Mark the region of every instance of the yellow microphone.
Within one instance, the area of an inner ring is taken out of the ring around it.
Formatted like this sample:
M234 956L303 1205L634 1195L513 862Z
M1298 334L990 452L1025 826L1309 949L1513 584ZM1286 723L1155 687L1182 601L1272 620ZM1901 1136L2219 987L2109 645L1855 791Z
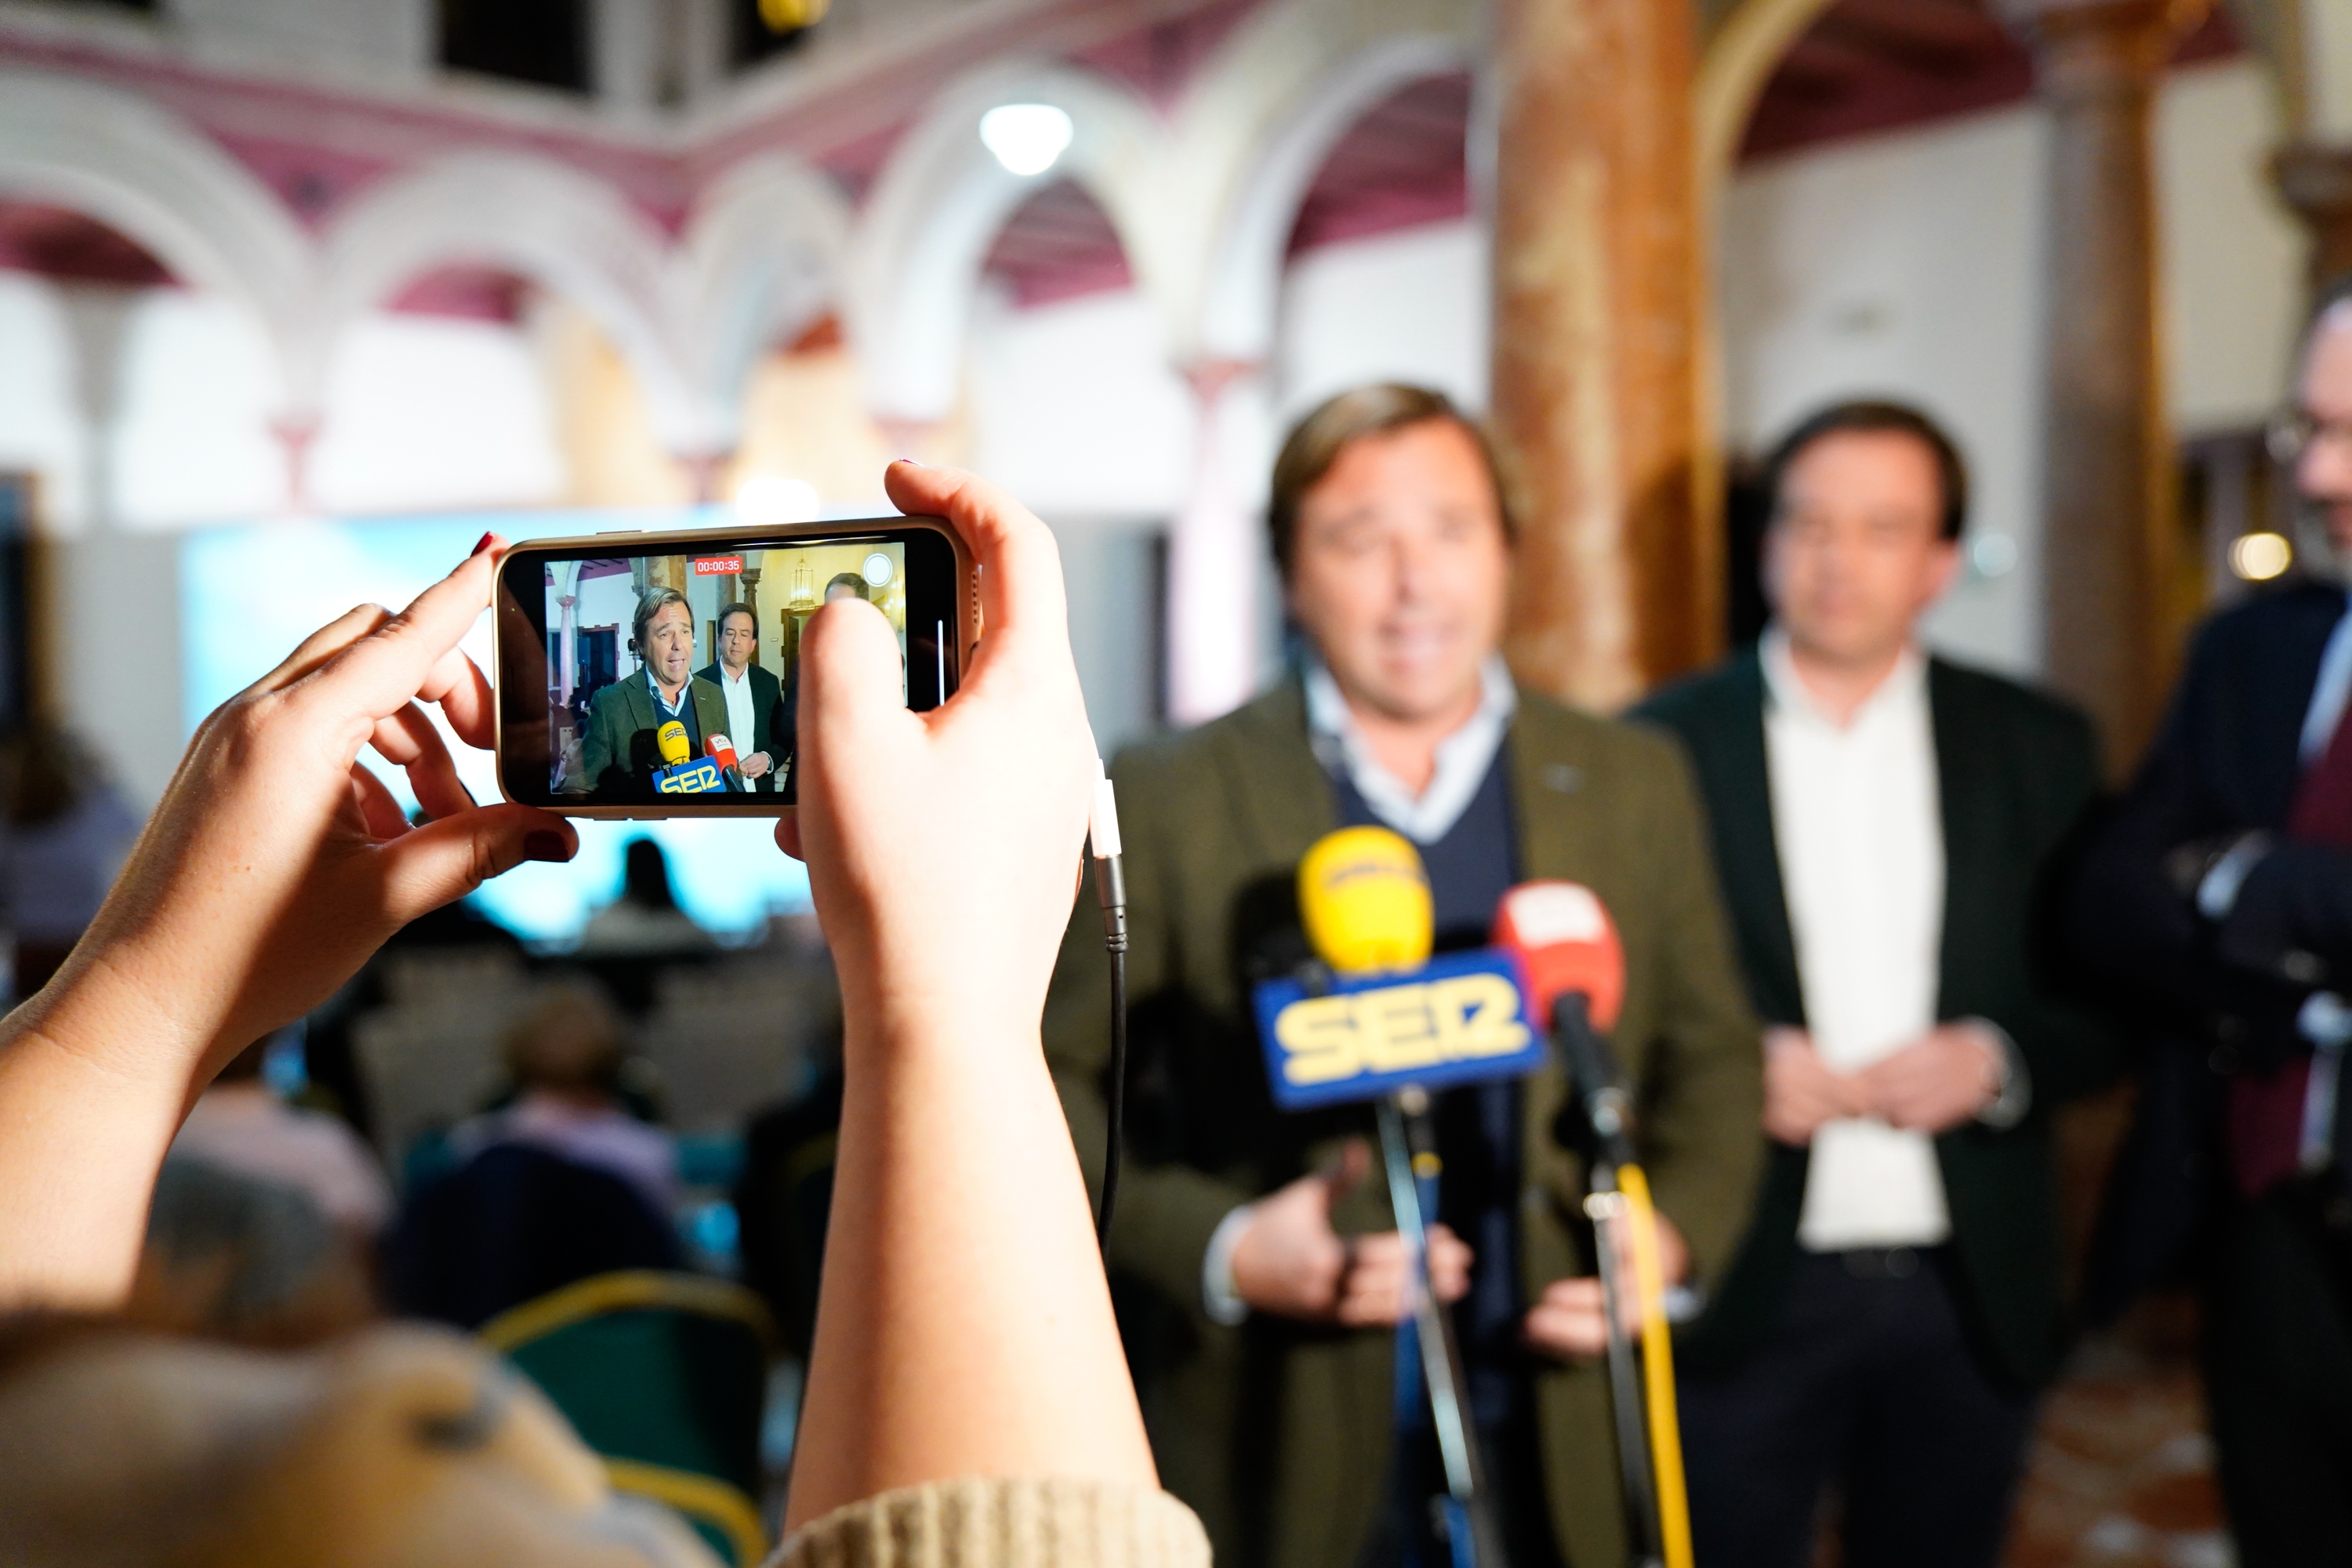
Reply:
M672 720L662 724L656 731L656 743L665 766L676 766L688 760L690 748L686 730L681 721Z
M1429 885L1419 854L1412 843L1389 828L1367 826L1341 829L1318 839L1303 858L1298 871L1298 898L1305 931L1318 958L1342 974L1418 969L1429 960L1433 940L1433 912Z

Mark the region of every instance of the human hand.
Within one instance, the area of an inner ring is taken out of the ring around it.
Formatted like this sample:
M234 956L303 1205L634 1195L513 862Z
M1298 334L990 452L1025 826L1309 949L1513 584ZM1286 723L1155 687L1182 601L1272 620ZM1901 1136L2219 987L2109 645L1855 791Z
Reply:
M820 607L804 629L799 679L798 812L779 821L778 844L809 864L814 904L844 985L845 1008L894 1036L943 1025L966 1039L983 1024L1010 1026L1033 1048L1087 831L1097 757L1068 644L1059 553L1045 526L1000 489L967 473L898 461L885 474L889 497L907 512L946 515L977 555L986 638L952 699L922 714L904 707L898 639L875 606L848 595ZM943 862L961 868L952 879L934 875Z
M1150 1450L1120 1343L1078 1161L1042 1050L1044 998L1072 908L1097 764L1071 652L1058 552L1045 525L996 489L969 475L898 462L885 474L889 497L907 512L943 514L976 555L987 636L952 698L921 714L905 708L897 635L873 605L845 597L817 610L804 631L798 680L797 811L778 822L779 846L806 860L817 912L842 982L845 1082L832 1212L786 1530L861 1497L956 1476L1057 1476L1156 1487Z
M476 805L423 704L437 704L460 740L486 751L495 744L496 710L488 680L457 645L487 606L501 539L487 534L472 556L396 616L376 605L358 607L304 640L278 668L206 718L89 932L23 1021L47 1033L66 1026L65 1010L101 980L111 1002L143 995L153 1014L148 1030L95 1030L86 1046L124 1070L208 1079L231 1055L322 1003L397 929L527 859L569 860L578 837L560 816L518 804ZM357 759L368 745L404 771L429 823L413 828L385 784Z
M1769 1137L1795 1147L1806 1147L1825 1122L1869 1113L1858 1079L1829 1068L1805 1031L1780 1025L1767 1029L1763 1040L1765 1056L1763 1127Z
M745 780L755 780L767 774L773 765L765 752L754 752L740 760L739 772Z
M1338 1165L1299 1178L1253 1205L1251 1221L1234 1247L1232 1261L1235 1292L1255 1310L1296 1320L1354 1327L1393 1326L1411 1315L1409 1255L1402 1237L1396 1231L1342 1238L1333 1229L1329 1216L1334 1201L1362 1180L1370 1165L1370 1152L1361 1142L1349 1142ZM1445 1226L1433 1224L1427 1233L1432 1292L1442 1301L1453 1302L1467 1292L1471 1249Z
M1856 1076L1867 1110L1897 1128L1938 1134L1974 1119L1998 1098L2007 1066L2006 1052L1981 1025L1960 1022L1937 1026L1918 1040L1872 1064Z
M312 636L273 671L205 720L98 916L57 976L0 1024L0 1305L119 1306L133 1277L156 1172L194 1098L234 1053L322 1002L398 928L527 858L569 859L577 837L560 816L511 803L476 807L422 704L437 703L462 740L488 748L497 719L488 682L457 646L488 604L498 541L487 534L472 557L399 615L363 605ZM429 823L412 828L386 787L357 760L369 744L406 772Z
M1523 1321L1523 1335L1531 1348L1563 1360L1589 1359L1601 1354L1606 1347L1602 1283L1596 1275L1555 1280L1547 1287ZM1634 1270L1629 1224L1613 1226L1621 1287L1615 1320L1628 1332L1639 1331L1639 1303L1633 1293ZM1691 1263L1688 1246L1670 1219L1654 1210L1663 1285L1670 1288L1686 1279Z

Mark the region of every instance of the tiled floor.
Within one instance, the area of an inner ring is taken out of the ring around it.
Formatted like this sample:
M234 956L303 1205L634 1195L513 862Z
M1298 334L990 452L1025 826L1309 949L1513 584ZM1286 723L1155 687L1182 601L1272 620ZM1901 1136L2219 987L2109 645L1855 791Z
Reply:
M2035 1439L2007 1563L2011 1568L2231 1568L2235 1559L2221 1521L2193 1353L2194 1310L2187 1300L2159 1300L2146 1304L2121 1330L2083 1344L2047 1401Z

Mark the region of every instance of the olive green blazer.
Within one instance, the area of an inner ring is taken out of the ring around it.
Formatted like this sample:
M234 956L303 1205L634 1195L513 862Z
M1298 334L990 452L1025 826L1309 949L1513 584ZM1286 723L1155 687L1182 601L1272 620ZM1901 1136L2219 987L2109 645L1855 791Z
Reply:
M647 798L653 773L662 765L655 739L661 721L641 668L599 689L592 699L583 751L581 786L598 799L636 801ZM698 676L689 676L685 691L693 703L698 737L727 732L728 719L724 695L718 687Z
M1373 1133L1369 1106L1290 1115L1275 1110L1249 1013L1249 984L1301 959L1295 870L1306 848L1338 824L1331 784L1310 752L1300 688L1293 680L1223 721L1124 752L1113 767L1120 798L1131 939L1129 971L1133 1031L1126 1165L1109 1258L1164 1484L1206 1521L1220 1563L1238 1568L1352 1568L1384 1500L1391 1432L1392 1334L1310 1327L1265 1317L1220 1327L1202 1312L1199 1284L1210 1235L1226 1214L1323 1163L1345 1138ZM1760 1049L1730 949L1690 769L1673 740L1524 696L1506 742L1522 876L1583 881L1604 899L1622 931L1629 979L1614 1044L1642 1105L1641 1142L1658 1203L1689 1237L1702 1280L1724 1266L1747 1219L1759 1152ZM1537 1399L1549 1506L1571 1568L1616 1568L1627 1555L1604 1377L1596 1366L1543 1372ZM1080 1154L1096 1180L1105 1135L1108 981L1098 914L1089 894L1076 908L1047 1005L1045 1042ZM1591 1270L1581 1164L1550 1138L1564 1085L1549 1068L1531 1079L1524 1098L1523 1289L1531 1300L1549 1281ZM1344 1233L1392 1228L1384 1188L1367 1183L1334 1210Z

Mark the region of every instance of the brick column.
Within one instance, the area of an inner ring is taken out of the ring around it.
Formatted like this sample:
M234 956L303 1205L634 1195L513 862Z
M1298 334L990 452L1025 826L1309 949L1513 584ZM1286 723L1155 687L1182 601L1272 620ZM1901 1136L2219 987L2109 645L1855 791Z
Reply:
M2097 722L2111 777L2135 763L2151 733L2176 667L2180 630L2169 589L2176 567L2171 436L2165 406L2151 125L2154 93L2177 40L2205 8L2204 0L2004 0L2005 13L2033 51L2039 96L2050 112L2043 350L2042 585L2045 664L2053 685L2086 707Z
M1697 352L1705 296L1694 152L1695 6L1648 0L1495 0L1492 64L1501 114L1494 210L1493 421L1514 479L1522 533L1507 651L1521 679L1574 702L1607 709L1717 655L1723 639L1722 544L1712 498L1702 495Z

